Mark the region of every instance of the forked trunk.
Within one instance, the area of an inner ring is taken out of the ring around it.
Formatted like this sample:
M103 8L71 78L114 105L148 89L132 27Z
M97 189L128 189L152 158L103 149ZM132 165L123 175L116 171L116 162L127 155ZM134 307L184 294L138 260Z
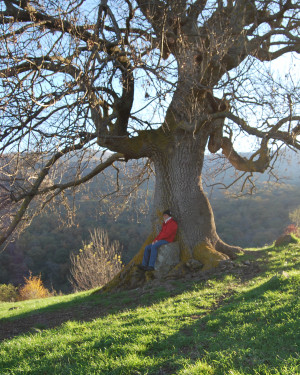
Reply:
M180 248L180 263L174 267L183 274L189 270L185 266L189 260L194 259L203 264L203 270L215 267L223 260L235 257L236 252L240 251L240 248L229 246L222 242L217 234L212 208L202 188L201 175L203 165L205 148L207 140L205 136L194 138L182 132L167 143L165 149L153 152L152 159L154 163L156 176L156 182L154 198L154 205L152 215L152 224L151 233L138 253L126 268L106 286L105 290L115 287L131 287L138 286L147 281L147 277L142 276L137 270L136 264L141 263L145 245L150 243L160 230L162 222L162 212L169 208L178 224L177 240Z

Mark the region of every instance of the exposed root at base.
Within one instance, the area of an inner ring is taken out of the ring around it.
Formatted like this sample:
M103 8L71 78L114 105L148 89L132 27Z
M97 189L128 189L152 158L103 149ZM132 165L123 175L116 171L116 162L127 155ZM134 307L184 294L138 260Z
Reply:
M155 279L163 281L169 279L181 279L186 277L193 269L197 265L199 277L201 277L201 273L218 267L223 261L236 258L238 254L243 254L243 251L240 247L230 246L219 240L214 248L210 243L204 241L197 244L193 249L188 258L185 252L181 250L181 261L166 274L164 275L158 275L151 271L145 272L140 270L137 266L142 260L144 249L144 245L127 266L107 284L102 288L100 292L114 291L138 288L143 286ZM200 270L201 263L203 266Z
M227 255L231 258L229 259L236 259L238 255L240 255L244 254L244 252L242 248L237 246L232 246L227 244L220 239L219 239L215 246L215 247L217 251Z
M203 270L207 270L212 268L216 268L222 260L223 261L228 259L230 258L226 255L218 251L210 244L206 242L201 242L194 247L193 252L193 258L199 261L203 264Z

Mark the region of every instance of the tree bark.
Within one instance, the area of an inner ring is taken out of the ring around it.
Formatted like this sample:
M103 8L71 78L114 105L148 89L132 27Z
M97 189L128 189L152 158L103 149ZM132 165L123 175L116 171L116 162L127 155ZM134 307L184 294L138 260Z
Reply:
M204 137L200 137L194 138L181 132L167 148L161 152L157 153L153 156L153 160L156 174L156 185L155 189L153 219L154 222L161 221L161 215L163 210L170 208L179 224L178 236L182 245L187 250L182 254L184 258L189 258L193 256L193 249L199 242L208 240L213 244L217 243L217 238L215 225L212 210L208 200L202 188L201 178L206 140Z
M217 233L212 208L202 186L201 176L203 165L205 149L209 135L204 133L194 137L181 130L172 135L172 139L165 143L165 147L154 150L151 158L155 167L156 180L152 218L152 228L148 228L151 232L138 253L132 260L104 289L138 287L152 277L139 271L136 266L142 261L145 246L151 243L161 228L163 211L167 209L171 210L173 216L178 223L178 230L176 238L180 248L180 263L175 266L182 276L189 271L185 265L191 258L203 263L202 271L218 266L220 261L235 257L243 249L227 245L220 239Z

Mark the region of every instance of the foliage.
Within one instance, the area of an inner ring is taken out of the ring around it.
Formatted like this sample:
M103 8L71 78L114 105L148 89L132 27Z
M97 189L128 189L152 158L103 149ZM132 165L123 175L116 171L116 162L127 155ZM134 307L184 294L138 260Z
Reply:
M118 241L110 242L107 232L108 231L98 228L90 233L91 237L91 242L83 244L83 249L80 249L79 254L72 253L70 258L71 260L71 282L75 291L78 290L86 290L102 286L111 280L122 269L121 252L121 247Z
M0 346L0 370L3 375L16 375L27 372L33 375L44 373L64 375L94 374L125 375L139 374L216 375L226 374L245 375L289 375L299 373L299 352L298 319L300 312L299 296L300 278L300 244L283 247L280 251L272 247L253 250L255 254L248 254L237 259L237 263L258 260L265 271L249 280L241 280L236 274L204 281L170 282L166 287L162 286L153 289L112 294L99 294L87 293L50 299L52 306L45 309L43 300L31 304L32 314L43 316L56 312L57 316L63 316L66 309L73 312L73 318L53 329L37 328L32 332L4 341ZM10 306L22 308L13 310L15 324L25 318L21 303L6 305L7 315L11 314ZM98 312L98 317L89 322L88 309ZM4 325L10 321L3 314ZM81 318L74 314L82 312Z
M49 292L49 290L45 288L41 279L41 275L37 276L33 276L30 272L30 274L28 278L24 278L25 282L24 286L21 287L19 291L20 299L23 300L35 299L46 298L52 296L53 294Z
M18 297L18 289L14 286L11 284L5 285L7 284L0 284L0 301L7 302L12 302L17 301Z

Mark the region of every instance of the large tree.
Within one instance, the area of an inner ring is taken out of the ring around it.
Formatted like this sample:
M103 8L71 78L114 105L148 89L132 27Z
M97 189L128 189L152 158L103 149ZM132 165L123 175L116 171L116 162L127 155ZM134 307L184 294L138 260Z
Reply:
M156 181L152 219L148 242L153 238L163 210L170 207L179 223L178 240L180 244L182 264L192 258L199 260L208 267L227 257L234 257L239 248L225 244L218 236L211 207L203 190L201 177L205 153L222 154L239 172L266 172L281 146L285 145L296 151L300 149L299 94L296 75L291 72L288 61L295 65L300 52L299 22L299 2L295 0L258 1L250 0L225 1L181 0L69 0L1 0L0 5L1 39L1 118L2 228L1 243L5 242L20 224L29 220L32 215L31 207L36 213L48 202L66 191L86 182L116 161L149 160L154 166ZM245 139L245 135L257 140L252 156L248 157L237 152L242 150L240 138ZM88 150L98 159L97 165L85 175L81 167L87 162L82 153ZM67 164L68 155L78 163L78 172L75 177L70 173L56 174ZM274 60L280 60L283 74L274 68ZM139 262L143 248L132 263Z

